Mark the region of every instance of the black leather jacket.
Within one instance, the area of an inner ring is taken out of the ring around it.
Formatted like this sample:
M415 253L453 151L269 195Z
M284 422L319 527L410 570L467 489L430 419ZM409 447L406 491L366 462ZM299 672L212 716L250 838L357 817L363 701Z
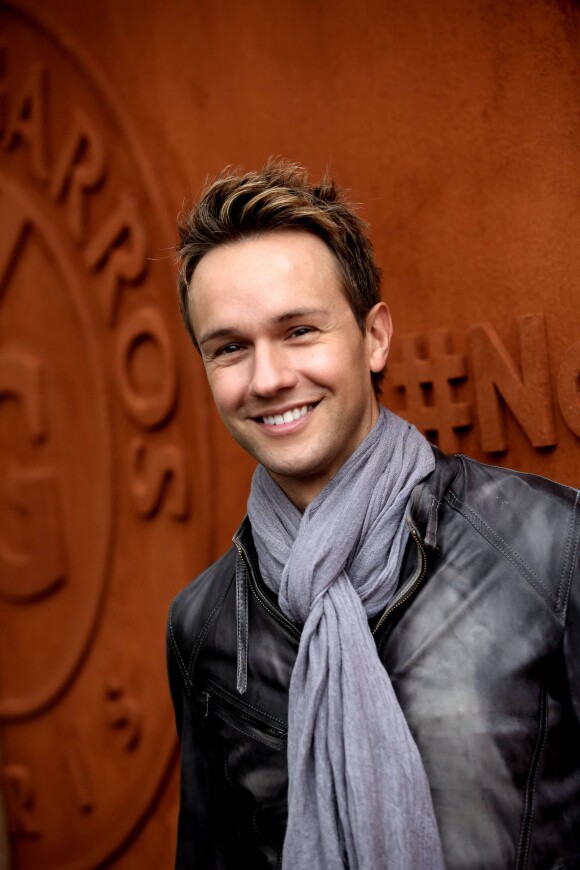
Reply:
M377 645L423 759L430 784L447 867L451 870L505 870L509 868L580 869L580 492L538 477L485 466L461 456L447 457L437 452L437 470L413 492L407 515L411 532L397 594L385 612L371 625ZM300 627L290 624L261 580L247 519L235 537L235 546L175 598L168 625L169 676L182 752L181 800L176 867L180 870L248 867L279 868L287 808L286 730L288 687L300 637Z

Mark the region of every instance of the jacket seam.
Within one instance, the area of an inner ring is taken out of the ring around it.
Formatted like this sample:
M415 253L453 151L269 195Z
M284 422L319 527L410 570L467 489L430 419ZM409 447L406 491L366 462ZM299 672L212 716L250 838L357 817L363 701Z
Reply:
M171 645L176 657L177 663L185 684L186 689L188 696L190 691L191 686L187 676L187 672L184 661L181 655L173 629L172 617L175 601L173 601L170 606L168 622Z
M227 588L226 591L221 599L212 609L204 622L191 651L187 667L184 659L181 654L173 625L173 613L178 599L173 600L169 608L168 625L171 646L176 656L177 661L185 686L188 697L193 685L192 674L197 655L213 621L221 608L227 594Z
M232 789L236 790L236 785L232 780L230 776L227 760L227 756L225 748L222 748L223 758L223 765L224 775L226 780L228 784Z
M576 524L578 503L580 498L580 492L578 492L572 509L572 513L564 560L556 603L558 608L565 609L567 603L570 586L571 585L578 543L580 538L580 523L573 547L572 549L573 534ZM565 576L567 572L567 580L565 583Z
M516 861L516 870L524 870L528 863L533 824L533 817L535 805L535 792L538 770L547 739L548 730L547 726L548 710L547 693L546 688L542 686L540 701L539 733L530 766L526 788L522 818L522 825Z
M449 491L445 496L445 500L450 507L465 517L470 524L512 564L521 575L550 607L558 621L563 625L563 621L554 610L554 596L545 584L519 554L499 535L484 522L471 508L460 500L453 492Z

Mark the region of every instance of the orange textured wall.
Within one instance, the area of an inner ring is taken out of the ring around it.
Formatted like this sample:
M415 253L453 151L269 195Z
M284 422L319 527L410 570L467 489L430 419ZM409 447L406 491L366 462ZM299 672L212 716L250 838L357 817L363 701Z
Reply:
M253 463L228 439L211 406L202 369L177 320L172 257L175 215L207 178L228 163L255 168L275 153L305 163L317 176L328 166L368 219L397 333L383 401L415 422L445 449L551 476L576 486L580 485L580 175L580 10L571 0L361 2L190 0L56 0L43 4L0 2L0 710L2 778L15 869L170 868L177 810L176 745L164 671L163 637L167 605L177 590L226 546L243 512Z

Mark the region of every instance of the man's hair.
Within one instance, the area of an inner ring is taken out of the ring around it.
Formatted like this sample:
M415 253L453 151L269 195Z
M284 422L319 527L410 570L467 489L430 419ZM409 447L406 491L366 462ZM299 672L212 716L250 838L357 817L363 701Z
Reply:
M311 185L305 167L278 159L270 159L262 170L243 173L228 167L214 179L207 182L199 200L192 209L178 218L179 244L177 250L180 266L178 281L180 311L188 333L199 351L188 309L189 287L195 269L204 255L219 246L279 230L305 231L318 236L332 252L338 266L343 291L360 329L364 334L366 314L380 299L380 271L375 262L372 245L367 235L368 227L330 177L326 174L319 185ZM384 372L371 373L374 390L379 395Z

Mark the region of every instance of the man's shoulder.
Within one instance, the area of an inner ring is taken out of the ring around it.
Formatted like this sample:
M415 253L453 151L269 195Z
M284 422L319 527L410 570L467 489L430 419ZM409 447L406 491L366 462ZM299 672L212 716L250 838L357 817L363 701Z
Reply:
M580 545L580 491L542 476L485 464L464 456L440 456L438 465L454 469L437 494L438 504L446 506L447 528L458 529L452 517L461 517L465 532L469 534L474 553L485 561L487 554L493 553L526 579L551 607L562 604L573 574L578 573L576 554Z
M187 650L198 641L221 607L235 576L237 550L233 545L218 559L193 580L175 597L170 606L168 620L168 640L176 650Z
M566 513L575 508L579 500L579 490L540 475L484 463L463 455L452 457L460 471L454 478L449 491L458 498L465 497L472 506L496 518L505 508L520 512L528 507L535 507L536 511L526 518L532 523L536 515L544 521L545 517L537 509L543 505L548 510L561 510Z
M421 494L413 509L417 511L418 526L421 526L421 517L425 525L430 514L439 514L444 504L455 509L481 528L485 525L500 532L502 528L512 536L519 531L529 537L536 530L542 530L544 534L552 529L561 536L566 524L580 525L580 491L543 476L485 463L461 454L445 454L433 446L436 463L434 470L421 487Z

